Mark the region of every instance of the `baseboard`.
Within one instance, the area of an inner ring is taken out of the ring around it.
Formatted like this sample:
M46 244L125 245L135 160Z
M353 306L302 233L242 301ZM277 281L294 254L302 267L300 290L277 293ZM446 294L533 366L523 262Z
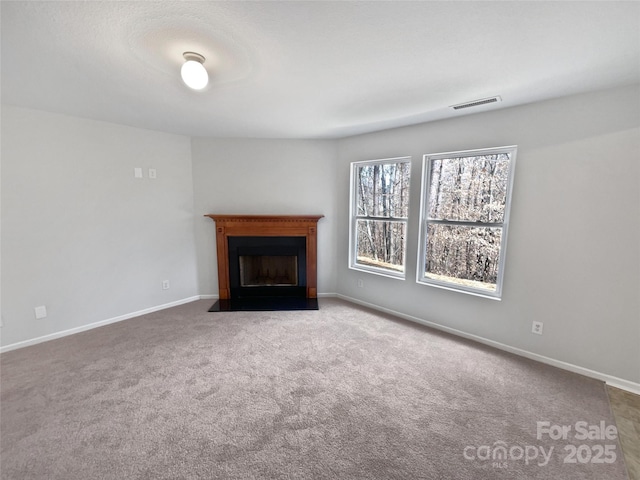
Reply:
M611 376L608 376L608 378L604 380L608 386L615 387L635 394L640 396L640 384L623 379Z
M319 298L334 298L338 297L338 294L336 293L318 293L317 296Z
M565 370L603 381L610 386L618 388L640 395L640 384L613 376L541 355L482 337L468 333L396 311L354 298L339 294L336 294L338 298L382 312L410 321L417 323L448 333L471 340L511 353L533 360Z
M54 333L32 339L11 344L0 348L0 353L18 349L52 340L107 325L136 317L195 301L201 298L200 296L194 296L161 305L122 315L97 322Z

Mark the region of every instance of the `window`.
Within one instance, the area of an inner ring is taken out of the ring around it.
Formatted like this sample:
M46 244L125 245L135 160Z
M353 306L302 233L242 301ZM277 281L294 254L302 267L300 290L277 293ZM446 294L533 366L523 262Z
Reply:
M409 207L410 157L352 163L351 178L351 207L350 250L349 260L351 268L404 279L405 273L406 239L408 211Z
M498 299L501 295L511 192L517 146L429 155L424 155L421 209L420 241L417 282Z

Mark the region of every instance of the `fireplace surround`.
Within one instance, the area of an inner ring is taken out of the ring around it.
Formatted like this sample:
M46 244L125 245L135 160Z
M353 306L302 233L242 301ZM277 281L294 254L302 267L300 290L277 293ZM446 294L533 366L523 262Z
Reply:
M286 236L275 236L271 237L257 236L228 236L229 286L230 298L234 299L256 297L280 296L285 297L306 297L306 242L304 237Z
M209 311L317 309L317 223L324 215L230 215L208 214L216 226L216 245L218 269L219 299Z

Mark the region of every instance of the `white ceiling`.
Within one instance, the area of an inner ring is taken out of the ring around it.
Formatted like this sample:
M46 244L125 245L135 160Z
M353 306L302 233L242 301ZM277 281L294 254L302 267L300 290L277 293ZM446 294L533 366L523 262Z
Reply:
M323 1L196 2L166 1L49 2L5 1L1 3L2 103L192 136L310 138L335 138L584 92L640 82L640 2L539 2L369 1L337 2ZM178 74L184 50L203 53L212 82L205 92L193 92L183 85ZM502 103L454 112L448 106L500 94Z

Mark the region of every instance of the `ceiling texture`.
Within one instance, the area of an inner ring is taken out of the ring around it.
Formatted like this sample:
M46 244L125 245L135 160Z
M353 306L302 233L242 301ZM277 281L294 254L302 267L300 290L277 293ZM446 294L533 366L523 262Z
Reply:
M640 2L484 1L257 1L160 1L1 1L1 103L190 136L286 138L335 138L539 101L572 94L640 83ZM204 54L211 84L202 92L191 91L182 83L179 72L185 50ZM449 106L498 95L502 102L456 111Z

